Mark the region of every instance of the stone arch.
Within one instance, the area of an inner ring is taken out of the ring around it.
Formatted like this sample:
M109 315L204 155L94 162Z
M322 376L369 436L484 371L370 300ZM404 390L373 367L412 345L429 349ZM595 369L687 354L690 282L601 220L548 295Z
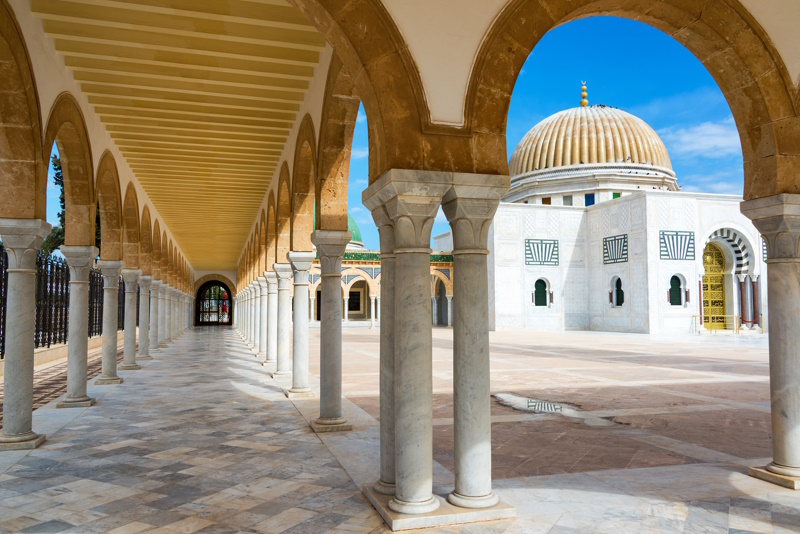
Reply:
M502 11L487 34L474 63L465 105L467 126L472 132L473 142L480 145L479 152L486 156L485 169L498 169L500 174L507 174L505 128L509 104L517 77L525 61L542 36L551 29L576 19L596 15L612 15L634 19L648 24L672 36L698 58L718 84L729 104L738 129L743 152L745 177L744 198L749 199L783 193L800 193L796 159L800 148L789 139L800 127L797 117L797 95L785 65L763 30L740 3L723 0L708 0L704 2L686 2L682 0L663 0L656 9L649 0L624 1L620 0L513 0Z
M287 254L290 250L291 242L291 189L289 173L287 164L284 162L281 168L278 186L276 209L276 263L287 263Z
M292 186L291 251L312 251L310 236L314 229L313 216L314 218L316 161L316 135L314 125L310 115L306 114L301 121L296 142L293 167Z
M446 277L443 273L434 268L431 268L431 292L432 296L436 296L436 283L440 281L444 284L446 291L447 296L453 296L453 285L451 280Z
M750 274L754 271L754 267L758 262L753 258L754 250L749 240L742 232L727 226L724 227L718 228L708 234L701 250L704 250L706 245L710 242L724 242L730 250L733 256L733 260L732 273L735 275ZM702 251L700 257L701 266L702 268Z
M324 96L317 152L317 174L315 186L315 229L338 230L347 230L348 196L348 182L352 143L360 101L356 93L355 83L345 68L338 56L334 54L329 68Z
M65 215L65 244L86 246L95 245L95 220L96 214L94 188L92 153L84 118L79 105L72 95L65 92L58 96L52 107L45 131L44 153L45 159L43 166L49 169L49 156L53 143L57 146L61 162L64 181Z
M123 206L123 260L127 269L136 269L140 268L140 227L138 198L132 181L126 189Z
M231 297L236 297L236 285L228 278L221 274L215 273L206 275L196 280L193 285L193 292L196 296L199 290L202 285L209 281L216 281L224 283L228 287L231 292Z
M151 266L153 254L151 219L149 207L145 205L142 211L140 227L140 267L143 276L153 276L152 264Z
M0 0L0 64L4 65L3 74L0 78L0 91L3 95L0 106L0 189L3 193L3 199L0 203L0 218L25 219L46 219L46 203L47 167L44 163L50 151L45 155L42 148L41 114L36 82L25 41L12 9L6 0Z
M273 271L273 265L276 261L276 256L277 244L276 240L277 216L275 206L275 196L274 191L270 191L268 199L268 203L266 219L267 232L266 237L267 248L266 257L266 270Z
M100 257L104 260L122 260L123 255L122 234L123 227L122 212L122 205L119 180L116 164L113 156L109 151L105 151L101 157L97 170L96 187L96 198L95 203L99 204L101 235L101 246Z
M369 288L370 294L377 295L377 283L363 272L354 267L350 267L342 271L341 275L343 279L343 289L348 292L354 283L359 280L364 280Z
M161 280L161 239L160 224L158 220L156 219L153 224L152 243L152 252L151 265L152 275L155 280Z

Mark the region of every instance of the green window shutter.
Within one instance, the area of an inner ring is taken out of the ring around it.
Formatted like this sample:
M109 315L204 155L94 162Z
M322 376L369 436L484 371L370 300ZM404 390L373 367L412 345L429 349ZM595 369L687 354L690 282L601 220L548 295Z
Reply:
M534 291L534 306L547 306L547 294L546 283L540 279L535 282Z
M680 279L676 276L673 276L670 281L669 297L669 301L670 305L675 306L682 306L682 300Z

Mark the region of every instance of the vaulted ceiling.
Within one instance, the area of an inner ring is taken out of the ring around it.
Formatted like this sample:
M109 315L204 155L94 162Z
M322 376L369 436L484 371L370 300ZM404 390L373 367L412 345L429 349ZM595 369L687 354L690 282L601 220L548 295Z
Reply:
M322 37L297 10L281 0L31 0L32 8L82 89L195 270L233 269L260 205L325 43Z

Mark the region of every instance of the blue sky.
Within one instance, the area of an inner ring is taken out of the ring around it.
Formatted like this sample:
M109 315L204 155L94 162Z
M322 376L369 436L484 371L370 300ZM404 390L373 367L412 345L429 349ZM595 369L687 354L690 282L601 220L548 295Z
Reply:
M613 17L593 17L572 22L553 30L544 36L528 59L517 81L510 106L507 128L508 157L526 132L541 120L556 112L579 105L581 80L587 82L589 104L605 104L620 108L641 118L657 131L667 146L678 180L684 191L742 194L743 186L742 156L737 132L728 106L716 83L699 61L679 43L660 31L641 23ZM355 130L349 180L349 209L360 228L365 246L370 249L379 249L377 231L370 215L361 202L361 193L367 185L368 170L366 117L362 108ZM432 235L448 231L449 227L440 211Z

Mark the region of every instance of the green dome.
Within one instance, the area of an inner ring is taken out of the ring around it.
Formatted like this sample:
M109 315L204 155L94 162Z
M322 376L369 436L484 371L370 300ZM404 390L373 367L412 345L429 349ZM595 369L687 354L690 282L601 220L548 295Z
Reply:
M362 238L359 227L351 215L348 212L348 231L352 232L352 241L361 244L362 242Z

